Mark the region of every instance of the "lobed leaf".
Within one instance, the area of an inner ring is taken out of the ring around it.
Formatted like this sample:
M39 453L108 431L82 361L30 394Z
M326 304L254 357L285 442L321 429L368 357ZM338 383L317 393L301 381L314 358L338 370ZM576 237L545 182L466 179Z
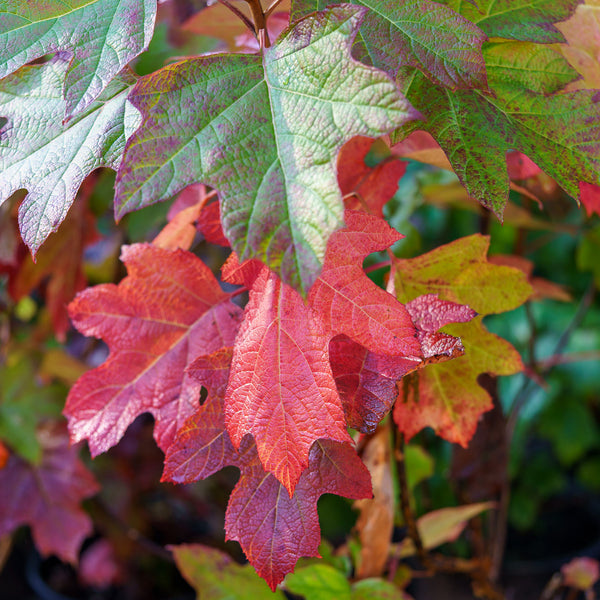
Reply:
M355 57L368 64L372 64L395 77L400 67L412 66L419 69L434 82L452 89L463 88L487 88L485 67L481 50L482 43L487 39L485 34L476 26L457 12L440 3L427 0L397 2L393 0L353 0L353 4L365 7L369 9L362 24L353 48ZM327 0L292 0L292 19L327 7Z
M461 0L438 0L444 4L454 9L470 21L478 26L490 37L496 37L543 43L558 43L565 41L559 29L553 24L567 19L572 15L582 0L477 0L477 6Z
M26 2L18 0L1 0L0 5L0 79L5 77L31 61L51 53L64 52L72 57L67 66L64 84L64 97L66 102L59 117L59 123L65 116L72 116L85 110L108 88L111 82L127 65L147 47L152 36L157 5L155 0L45 0L43 4Z
M435 295L426 295L409 302L406 307L417 329L417 336L421 345L422 359L414 356L391 356L371 351L345 336L338 336L330 342L330 355L332 370L343 405L348 425L364 433L371 433L391 408L398 394L397 383L408 374L428 364L461 356L464 350L460 339L437 332L439 328L453 322L466 322L476 315L469 307L439 300Z
M297 292L283 283L265 267L258 267L255 260L237 267L229 263L226 278L232 282L243 282L250 287L249 303L235 344L232 369L225 405L227 427L235 446L239 446L244 435L252 433L265 470L273 473L291 494L302 472L307 466L310 446L318 439L332 439L340 442L349 441L343 410L330 366L329 343L333 336L343 333L367 348L398 357L420 357L421 351L409 313L396 299L369 280L362 269L362 260L371 252L384 249L400 237L381 219L365 213L347 210L346 215L347 227L334 233L329 240L323 271L313 286L305 303Z
M257 257L281 275L282 280L306 294L320 271L329 235L342 226L343 204L336 180L335 161L342 144L355 135L379 136L418 116L385 74L350 59L350 45L366 10L346 5L305 18L260 55L227 55L185 60L141 79L129 99L143 114L143 124L128 143L125 158L117 176L115 205L117 216L167 198L193 182L201 181L219 190L224 233L242 260Z
M225 403L226 425L234 444L237 448L246 434L251 433L256 442L258 454L266 470L274 474L291 495L303 471L307 468L310 447L317 439L324 438L345 442L352 441L346 430L344 415L330 368L327 347L330 336L317 314L306 305L298 293L264 268L252 287L234 350L233 361Z
M426 293L436 293L442 299L468 305L476 312L483 315L509 311L519 306L528 299L532 292L525 275L514 268L489 264L487 258L490 240L485 236L475 234L439 247L423 255L410 259L395 259L395 287L398 297L406 302Z
M173 553L177 567L186 580L196 591L199 598L205 597L214 600L228 600L234 598L238 600L282 600L286 597L283 592L279 590L272 591L265 582L258 578L250 565L239 565L230 556L219 550L198 544L177 545L169 548Z
M301 568L286 578L285 585L286 589L295 594L301 595L312 600L329 600L333 598L340 600L410 600L410 596L407 595L393 583L379 578L370 578L362 579L351 584L345 574L326 564L313 564Z
M371 493L370 475L352 446L328 440L315 442L310 452L309 466L302 474L293 495L289 496L284 487L272 474L265 473L256 454L253 461L249 452L239 481L231 495L226 515L226 525L227 539L236 540L240 543L246 555L257 571L273 589L293 567L300 556L319 556L320 530L316 503L322 494L331 493L354 499L369 497Z
M69 440L62 426L53 423L45 425L38 430L38 435L43 451L41 463L36 466L26 462L16 455L12 455L5 466L0 471L0 536L10 533L20 525L29 524L37 548L45 555L55 554L65 561L76 563L81 543L93 530L91 519L81 508L80 501L98 492L98 486L93 477L78 458L76 450L69 446Z
M300 556L317 556L320 534L316 503L322 493L334 493L353 498L370 496L370 476L351 445L322 440L315 442L310 450L308 466L302 473L291 496L274 475L264 470L255 445L249 436L242 440L239 452L233 447L225 426L223 411L223 395L228 373L230 350L220 349L209 356L199 357L189 369L208 389L208 399L185 424L166 453L163 480L187 483L206 477L225 466L232 465L240 468L241 476L230 498L226 516L227 537L240 543L249 561L273 589L293 567Z
M58 55L46 63L23 67L0 82L0 115L8 120L1 130L0 143L0 203L22 187L30 191L19 207L19 223L22 237L34 255L50 233L57 230L64 219L85 177L101 166L117 169L128 137L139 123L137 114L126 102L128 92L135 79L127 73L113 79L100 98L83 114L63 125L65 103L61 94L69 63Z
M481 414L492 408L492 401L489 394L478 383L478 377L482 372L497 375L510 375L520 372L523 368L519 354L509 342L487 331L481 321L483 317L478 317L469 323L445 327L445 331L460 338L466 353L448 363L431 364L421 371L405 377L398 387L399 391L393 414L394 421L408 440L425 427L431 427L437 435L449 441L466 447L476 430Z
M103 284L82 292L69 306L70 316L75 326L81 333L103 339L109 345L110 355L106 362L83 375L70 391L65 408L73 441L87 439L93 456L105 451L119 441L128 426L140 413L149 412L155 417L155 440L164 451L168 447L188 416L194 414L202 384L184 372L186 367L197 357L233 343L241 311L220 288L210 269L192 254L181 250L171 252L144 243L123 248L122 259L128 270L128 276L117 285Z
M425 427L432 427L438 435L450 441L466 446L474 433L481 414L493 407L489 394L478 384L477 378L482 373L501 375L513 374L523 369L519 354L508 342L488 332L482 324L482 315L467 323L447 325L444 330L448 334L460 337L466 353L450 363L431 364L419 373L410 375L401 382L392 418L408 439ZM397 259L395 266L395 289L399 298L405 301L420 295L425 291L434 291L440 298L456 302L468 300L471 307L481 315L507 311L516 308L531 296L532 290L524 273L511 267L494 265L487 262L486 256L490 239L480 235L473 235L440 247L424 255L411 259Z
M428 83L423 76L415 74L407 85L407 97L429 117L423 128L434 136L444 150L461 182L471 196L490 209L501 219L508 198L509 184L505 155L509 149L521 150L559 184L568 193L575 198L580 196L579 181L597 183L600 166L600 104L597 92L590 90L547 96L515 85L507 75L509 70L490 72L490 86L496 96L486 96L476 91L458 91L453 93ZM407 127L400 132L400 137L410 132Z

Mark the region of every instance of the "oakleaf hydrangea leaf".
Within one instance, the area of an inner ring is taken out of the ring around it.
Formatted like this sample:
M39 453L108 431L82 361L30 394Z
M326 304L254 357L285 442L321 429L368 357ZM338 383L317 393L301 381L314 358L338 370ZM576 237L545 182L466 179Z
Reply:
M484 315L512 310L527 300L533 292L523 272L515 268L488 263L489 238L479 235L473 235L439 247L419 257L395 260L395 290L400 301L408 301L428 292L434 292L442 299L460 303L467 302L480 316L467 323L451 323L444 328L445 333L460 337L465 349L465 354L449 362L429 365L419 372L408 375L398 384L399 393L392 417L408 439L425 427L430 427L447 440L466 446L474 433L481 414L492 408L491 396L477 382L479 374L511 375L523 369L519 353L505 340L488 332L482 322Z
M471 196L490 209L501 219L508 199L509 181L505 155L508 150L518 150L524 153L559 184L571 197L580 198L579 182L597 183L600 170L600 96L597 91L589 90L547 96L516 85L505 62L504 68L490 69L488 73L490 86L495 96L486 95L476 90L460 90L453 92L433 85L416 71L405 84L408 98L429 117L421 127L430 133L444 150L461 182ZM395 140L406 135L417 128L403 127ZM538 83L545 87L548 81Z
M64 95L66 102L60 120L66 115L72 115L83 111L107 88L113 78L133 59L147 47L152 36L156 11L156 0L47 0L43 3L18 0L1 0L0 5L0 78L4 77L33 60L47 54L67 51L72 57L65 76Z
M63 221L85 177L99 167L118 168L127 137L132 134L139 122L139 115L126 101L127 93L134 80L133 75L125 74L114 79L99 99L83 114L63 124L65 105L61 92L69 63L60 57L55 57L47 63L23 67L0 82L0 116L8 120L0 131L0 203L22 187L29 192L19 207L19 223L22 237L34 255L45 240Z
M210 269L194 255L183 250L169 251L147 244L139 244L123 248L122 257L129 274L118 285L104 284L90 288L79 294L69 306L69 312L74 325L82 333L103 339L110 348L109 357L102 365L84 374L71 389L64 411L73 442L87 439L93 457L107 450L119 441L127 428L140 413L149 412L155 417L154 435L158 445L165 450L188 417L193 414L197 405L201 384L185 372L185 368L197 357L233 343L241 311L220 288Z
M406 305L417 330L417 335L421 344L423 359L407 356L391 356L370 351L349 338L342 335L333 339L330 344L330 356L332 369L345 412L348 425L353 428L365 433L372 433L378 424L391 408L397 396L397 382L404 376L433 362L439 362L455 358L462 355L464 349L460 339L436 331L449 323L469 321L477 314L467 306L440 300L433 293L415 298Z
M238 540L251 564L273 589L294 566L300 556L318 556L320 533L316 502L323 493L333 493L356 499L369 497L371 493L370 475L351 444L323 440L316 441L311 448L307 467L303 472L292 496L274 475L264 470L255 445L249 436L243 440L238 452L232 444L226 429L223 408L223 397L231 355L230 349L222 348L209 355L199 357L187 370L208 389L208 398L187 421L166 453L163 480L188 483L205 478L225 466L231 465L241 469L240 479L232 492L226 515L226 530L228 539Z
M347 210L346 215L347 227L334 233L328 243L324 267L305 302L298 293L263 266L252 282L246 281L250 291L243 322L237 335L225 404L226 422L232 440L237 448L246 434L253 434L262 464L292 493L299 478L307 466L310 448L317 439L329 439L341 442L349 441L343 409L330 367L329 342L335 335L343 333L369 349L399 357L420 357L421 351L409 313L394 297L369 280L362 269L363 259L370 253L387 247L402 237L383 220L363 212Z
M439 0L479 26L489 37L496 37L543 43L564 42L564 38L554 24L569 18L582 0L478 0L477 7L461 0Z
M509 342L487 331L481 321L481 316L468 323L446 326L445 331L460 337L465 348L465 355L448 362L428 365L424 370L406 376L399 384L399 394L393 412L394 421L408 440L425 427L431 427L437 435L449 441L466 447L474 434L482 413L491 409L493 405L490 394L477 383L478 376L483 373L498 375L510 375L520 372L523 367L519 354Z
M285 600L286 596L283 591L278 589L273 592L264 581L259 578L250 564L240 565L228 555L217 549L197 544L176 545L169 548L173 553L178 569L191 586L196 590L199 598L208 597L214 600L225 600L230 597L239 600Z
M15 454L10 457L6 465L0 471L0 536L5 536L21 525L29 525L36 546L43 555L55 554L65 561L76 563L80 547L85 538L93 532L93 526L90 517L81 507L82 500L95 494L100 489L94 478L77 456L77 450L69 445L69 439L62 423L48 422L38 428L37 434L42 450L42 459L40 465L32 465Z
M560 53L550 46L528 42L502 41L489 43L484 46L483 52L487 69L493 81L504 82L516 86L523 87L537 93L544 94L556 93L569 83L579 78L579 74Z
M124 160L117 177L115 205L118 216L168 197L199 180L219 190L224 232L241 259L260 258L286 281L305 295L321 269L328 237L343 224L343 204L336 178L336 158L341 145L355 135L379 136L418 115L384 73L350 59L350 47L366 9L345 5L306 18L282 36L276 44L257 55L227 55L185 60L141 79L129 98L144 116L141 127L129 141Z
M369 8L354 45L354 55L362 61L382 69L394 77L400 66L410 66L418 68L436 83L451 88L486 88L486 76L481 47L487 37L478 27L453 10L442 4L428 0L408 1L399 2L395 0L354 0L353 4ZM328 6L327 0L294 0L292 6L292 16L297 17Z

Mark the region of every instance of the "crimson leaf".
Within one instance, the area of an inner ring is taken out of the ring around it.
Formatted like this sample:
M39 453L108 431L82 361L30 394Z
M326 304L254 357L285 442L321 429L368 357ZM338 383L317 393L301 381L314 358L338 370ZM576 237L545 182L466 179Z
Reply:
M108 344L111 354L105 363L82 376L73 387L67 399L65 411L73 441L87 439L93 456L103 452L119 441L128 425L142 412L151 412L156 419L155 437L159 446L165 450L187 417L193 413L198 401L201 385L183 371L196 357L232 343L236 332L240 311L221 290L208 267L192 254L181 250L171 252L144 243L123 248L122 258L128 269L128 275L119 285L105 284L84 291L69 305L69 312L74 324L81 333L101 338Z
M329 342L335 335L343 333L371 350L396 356L420 356L421 351L410 316L402 304L367 278L362 269L362 260L371 252L384 249L401 237L381 219L357 211L345 211L348 227L333 234L329 241L323 270L310 292L306 304L296 291L282 282L265 267L256 272L252 264L245 271L253 270L252 275L246 275L247 284L252 278L249 301L234 349L232 370L225 402L226 421L231 437L237 448L245 434L252 433L265 469L275 475L291 493L308 462L309 449L315 440L325 438L341 442L349 440L342 408L329 363Z
M81 543L92 531L92 522L80 506L81 501L97 492L98 487L93 477L80 461L74 448L69 447L68 437L61 424L52 423L42 426L38 431L38 438L43 449L42 462L37 467L12 454L4 468L0 469L0 536L10 532L20 525L26 524L30 525L36 546L44 555L55 554L65 561L75 563Z
M166 453L163 479L183 483L191 482L208 476L225 466L232 465L241 469L241 477L230 498L226 516L227 538L239 541L246 555L257 571L274 589L301 556L316 556L320 538L316 501L324 493L333 493L353 498L362 498L370 495L370 478L367 470L351 446L326 440L317 441L311 447L308 468L303 471L292 495L288 494L284 487L275 477L264 470L253 442L248 438L242 441L239 453L234 448L225 427L222 396L227 379L230 354L229 349L221 349L210 355L199 357L189 368L190 373L209 389L208 399L186 423Z

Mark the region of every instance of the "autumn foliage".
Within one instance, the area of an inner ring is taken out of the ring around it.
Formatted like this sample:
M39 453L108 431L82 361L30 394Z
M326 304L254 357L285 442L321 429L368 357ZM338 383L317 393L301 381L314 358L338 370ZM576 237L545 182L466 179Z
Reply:
M182 58L142 77L130 68L152 39L158 10L156 0L96 0L92 1L3 3L0 19L0 201L13 200L23 245L3 233L0 259L11 298L17 303L45 282L43 292L57 340L64 342L76 334L102 340L108 349L105 360L72 378L64 410L71 444L86 442L93 458L117 446L133 422L144 413L152 414L154 438L164 457L163 481L182 485L206 478L229 466L241 473L228 501L224 526L227 539L237 541L257 573L275 590L301 557L319 557L321 537L316 503L324 493L379 503L383 488L367 446L379 435L396 440L396 460L401 461L403 444L428 427L440 437L467 449L483 416L496 403L480 376L513 375L525 367L512 343L487 330L483 318L512 310L537 297L569 298L562 288L532 276L532 266L518 258L489 258L490 235L475 233L410 257L396 250L403 237L387 207L415 161L456 173L464 203L476 200L497 219L517 222L514 194L540 204L535 183L541 178L585 205L588 215L599 213L600 109L597 90L583 82L558 23L575 16L580 0L547 3L363 0L332 6L323 0L291 0L289 15L250 1L221 4L205 3L185 23L198 34L214 24L217 51ZM20 382L32 376L8 358L1 375L11 384L0 401L0 535L28 523L39 550L74 563L92 523L79 504L97 491L97 482L68 445L65 430L51 410L16 436ZM81 256L101 238L88 205L99 186L99 168L115 170L114 219L176 197L154 240L121 245L119 277L100 275L88 289ZM213 563L236 572L228 558L182 545L173 552L184 575ZM390 548L392 514L378 567L357 567L366 576L383 573ZM196 244L200 239L228 254L218 268ZM455 527L494 505L482 504L456 518ZM299 578L289 580L288 591L308 595L310 588ZM227 28L231 19L247 32L235 43ZM12 232L12 214L0 212L0 229ZM370 516L361 502L362 533ZM385 272L378 285L370 273Z

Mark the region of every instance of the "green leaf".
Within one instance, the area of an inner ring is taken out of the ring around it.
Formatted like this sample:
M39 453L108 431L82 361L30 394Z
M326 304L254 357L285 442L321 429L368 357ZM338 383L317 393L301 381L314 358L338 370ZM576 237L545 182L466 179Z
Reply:
M581 238L577 250L576 259L578 271L592 271L596 286L600 289L600 262L598 258L600 251L600 225L586 232Z
M485 34L477 27L453 10L436 2L426 0L398 2L394 0L353 0L353 4L369 8L354 45L354 54L359 60L378 67L395 77L400 66L411 66L419 69L434 82L452 89L463 88L487 88L485 67L481 51L482 42L486 40ZM327 0L294 0L292 4L292 19L326 7Z
M198 600L282 600L286 597L280 590L272 592L267 583L257 575L252 566L248 564L243 566L234 562L230 556L218 550L200 545L179 545L168 548L173 552L177 567L189 584L196 590Z
M524 273L515 268L490 264L486 258L490 242L489 237L477 234L459 239L413 259L397 259L396 278L395 282L398 299L403 302L407 302L426 293L436 293L442 299L468 305L478 313L484 315L509 311L519 306L529 298L533 291ZM454 360L451 365L457 364Z
M414 444L406 444L404 451L404 458L406 466L407 480L408 488L411 492L421 482L433 475L434 471L434 460L430 454L426 452L422 446Z
M320 271L328 237L342 226L343 204L336 177L336 161L340 146L355 135L379 136L418 115L384 73L351 60L350 47L365 10L347 5L310 16L282 35L277 43L259 55L228 55L186 60L141 79L129 99L143 114L143 124L129 142L117 179L115 204L118 216L168 197L197 180L219 189L225 233L242 260L258 257L279 273L282 279L306 294Z
M113 78L150 43L156 12L156 0L46 0L42 3L19 0L0 0L0 78L5 77L31 61L47 54L64 51L73 56L67 71L64 89L66 104L63 108L67 116L83 111L106 89Z
M321 564L314 564L307 567L298 569L293 573L287 575L285 582L286 589L295 594L301 595L312 600L352 600L351 588L350 584L346 578L342 573L330 566Z
M429 118L423 126L406 126L392 136L395 142L420 127L430 132L444 150L460 180L471 196L490 209L501 219L508 198L509 184L505 155L509 149L522 151L559 184L571 196L579 198L579 182L597 183L600 169L600 99L597 91L588 90L548 96L514 85L511 79L518 68L503 63L503 70L490 71L489 84L495 96L485 95L477 90L453 92L430 84L422 75L415 73L405 84L406 96ZM542 81L529 87L548 85Z
M58 56L44 64L25 66L0 82L0 115L9 119L0 134L0 202L6 201L17 189L25 188L30 192L19 206L19 223L23 239L34 255L48 235L56 230L65 217L85 177L99 167L118 168L127 137L134 131L139 119L135 110L126 104L127 91L134 80L132 75L125 74L114 79L98 100L83 114L63 124L65 104L61 94L69 62Z
M561 463L567 467L571 466L585 455L591 448L598 447L598 443L600 431L595 422L593 414L590 410L579 398L569 397L561 397L550 404L548 408L540 415L538 428L541 436L551 441L555 452Z
M432 549L446 542L455 541L464 529L468 521L483 512L496 506L492 501L441 509L430 512L421 517L417 521L417 526L425 549ZM399 553L401 557L411 556L417 551L411 538L405 538L399 546Z
M406 597L403 592L391 583L380 579L372 578L361 580L351 585L343 573L328 565L320 564L313 564L306 567L298 569L286 577L285 584L286 589L294 594L302 595L308 600L402 600Z
M7 443L15 452L30 463L39 464L42 458L42 450L36 434L37 425L46 417L59 417L65 394L58 386L40 386L35 383L35 374L32 364L23 356L0 368L0 439Z
M483 50L488 76L492 85L499 85L503 83L528 89L540 94L550 94L558 91L566 85L580 77L578 73L560 53L551 47L528 42L500 41L498 42L485 44Z
M543 43L564 42L564 38L554 23L568 19L582 0L477 0L476 5L462 0L439 0L454 9L470 21L476 24L490 37L498 37Z
M490 238L476 234L442 246L424 255L411 259L395 259L395 288L398 299L403 302L409 301L425 293L435 293L442 299L468 305L481 315L467 323L457 323L446 326L442 331L461 338L465 351L464 355L447 362L429 365L419 372L403 378L393 413L394 420L408 440L426 426L432 427L438 435L449 441L466 446L475 432L481 414L492 408L492 398L478 383L479 374L511 375L523 369L519 353L505 340L488 332L482 322L483 315L508 311L518 307L531 296L532 290L524 273L518 269L489 263L486 258Z

